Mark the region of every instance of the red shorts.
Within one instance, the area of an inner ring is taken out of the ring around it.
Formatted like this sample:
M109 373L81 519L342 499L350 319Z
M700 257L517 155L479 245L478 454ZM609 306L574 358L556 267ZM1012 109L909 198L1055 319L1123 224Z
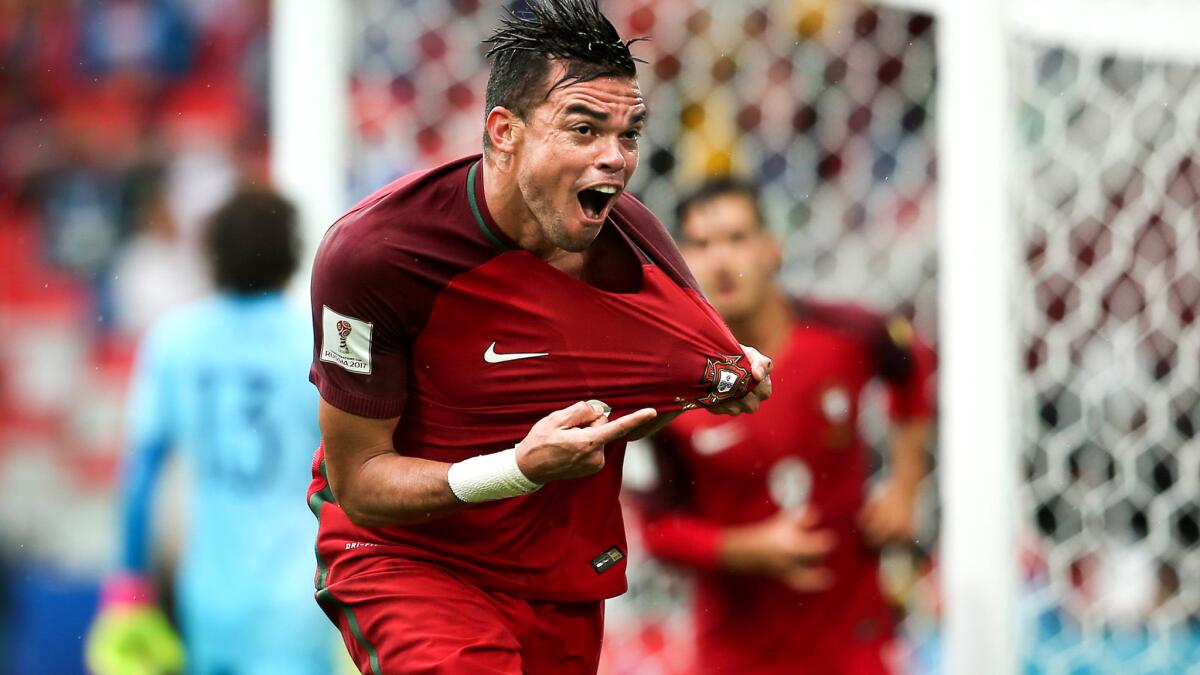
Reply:
M594 674L598 668L603 628L603 601L569 602L531 601L480 589L437 565L405 559L378 557L345 579L329 579L326 588L317 594L319 604L338 627L359 671L374 675L415 674Z

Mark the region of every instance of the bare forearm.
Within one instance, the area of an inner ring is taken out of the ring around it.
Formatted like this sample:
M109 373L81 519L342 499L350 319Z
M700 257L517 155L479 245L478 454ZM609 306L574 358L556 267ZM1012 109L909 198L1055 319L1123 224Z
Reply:
M536 423L517 447L450 464L407 456L397 452L392 439L400 418L371 419L344 412L322 400L319 412L325 451L325 467L334 497L352 522L361 526L380 527L420 523L460 509L465 502L476 503L526 495L540 488L543 483L592 475L604 468L604 444L626 436L635 428L651 422L656 410L645 408L611 421L602 402L581 402L551 413Z
M450 489L447 478L449 464L402 455L394 448L393 433L400 418L378 419L362 417L342 411L322 400L319 409L327 475L335 499L351 521L360 526L381 527L422 522L449 513L463 505Z
M899 422L894 424L890 433L890 469L891 479L897 487L907 490L911 495L915 493L928 471L928 456L927 449L931 424L925 420Z
M447 478L450 464L391 453L375 455L343 476L330 475L335 497L349 518L358 525L370 527L384 527L424 522L444 515L461 508L463 504L450 489Z

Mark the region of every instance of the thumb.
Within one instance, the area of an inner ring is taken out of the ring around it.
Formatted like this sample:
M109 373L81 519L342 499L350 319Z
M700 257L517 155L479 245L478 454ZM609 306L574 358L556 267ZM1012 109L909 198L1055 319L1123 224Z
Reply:
M755 380L760 382L765 379L770 373L773 367L773 361L751 346L741 345L744 354L745 354L750 365L752 374Z

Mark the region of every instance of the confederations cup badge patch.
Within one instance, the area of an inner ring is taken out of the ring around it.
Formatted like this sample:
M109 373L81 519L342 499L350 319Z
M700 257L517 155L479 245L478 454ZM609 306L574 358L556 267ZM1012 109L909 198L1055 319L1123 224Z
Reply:
M336 312L325 305L322 310L320 361L333 363L350 372L364 374L371 374L371 348L373 327L372 323Z
M352 325L347 321L341 320L337 322L336 327L340 339L339 346L339 350L343 355L350 356L350 351L347 345L347 339L352 332Z

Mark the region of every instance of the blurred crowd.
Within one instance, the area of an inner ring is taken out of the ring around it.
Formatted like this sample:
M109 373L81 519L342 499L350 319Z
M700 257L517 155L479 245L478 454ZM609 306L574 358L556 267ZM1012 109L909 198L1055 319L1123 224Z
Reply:
M266 171L266 2L233 0L5 0L0 6L0 194L6 236L28 238L25 276L61 276L59 283L82 284L99 332L139 333L165 307L202 292L207 284L196 258L196 235L204 216L244 177L260 178ZM22 279L5 279L11 295Z
M38 643L39 630L85 624L94 608L94 581L112 558L111 486L121 445L124 394L136 339L163 311L208 292L211 286L200 251L200 231L207 216L242 182L267 182L267 0L0 0L0 494L0 568L7 567L24 582L0 588L0 634L7 634L8 655L0 642L0 671L21 672L22 654L47 647ZM3 626L5 616L23 616L20 625ZM40 672L59 672L43 660Z
M0 251L0 314L17 324L0 338L0 381L3 385L0 408L9 414L65 412L65 378L38 367L28 342L67 342L46 347L96 365L112 352L127 352L134 338L167 308L202 294L210 287L199 254L198 237L204 218L241 182L266 180L266 33L268 3L261 0L3 0L0 4Z

